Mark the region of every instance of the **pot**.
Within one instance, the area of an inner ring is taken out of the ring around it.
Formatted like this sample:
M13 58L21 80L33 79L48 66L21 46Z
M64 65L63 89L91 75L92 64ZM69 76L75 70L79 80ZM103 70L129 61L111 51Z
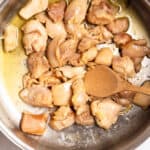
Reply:
M37 136L30 136L25 134L21 132L19 128L19 124L21 117L21 112L25 110L31 111L37 113L44 111L46 109L33 108L25 104L20 100L18 96L17 91L21 89L21 81L22 75L26 72L25 63L25 58L24 52L19 49L15 52L8 54L3 53L0 47L0 84L0 129L5 136L15 144L22 149L27 150L57 150L61 149L70 150L76 149L74 150L99 150L108 149L115 150L119 149L128 150L133 149L138 146L146 140L150 135L150 109L146 110L143 110L139 107L135 106L128 112L124 115L120 117L117 123L110 129L106 131L95 126L93 127L87 127L87 128L76 125L73 126L60 132L54 131L48 128L45 135L41 137ZM139 32L144 36L145 34L150 43L149 37L150 33L150 22L149 18L150 12L150 0L131 0L129 1L125 1L126 5L122 4L127 13L131 14L133 24L136 26L134 32ZM25 2L25 0L4 0L0 2L0 32L1 34L6 25L12 18ZM141 79L137 84L143 83L143 76ZM149 73L150 68L146 70L147 78ZM14 23L15 24L17 22L17 18ZM122 0L117 1L122 2ZM3 44L1 42L0 46ZM19 48L21 49L21 45Z

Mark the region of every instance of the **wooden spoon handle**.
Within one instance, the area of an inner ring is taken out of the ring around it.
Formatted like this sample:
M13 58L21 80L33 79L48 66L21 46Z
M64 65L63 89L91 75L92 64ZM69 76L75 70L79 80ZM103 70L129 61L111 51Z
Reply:
M130 84L129 84L126 86L126 90L137 92L142 93L148 95L150 95L150 88L142 87L135 86Z

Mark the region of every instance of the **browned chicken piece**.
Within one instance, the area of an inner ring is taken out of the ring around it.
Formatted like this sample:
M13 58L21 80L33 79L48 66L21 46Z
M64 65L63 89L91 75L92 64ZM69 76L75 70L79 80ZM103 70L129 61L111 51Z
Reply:
M88 12L87 17L88 22L92 23L93 24L100 24L104 25L108 24L113 21L114 18L117 11L117 10L113 4L112 4L107 0L93 0Z
M96 121L98 125L99 126L105 129L109 129L113 124L115 124L118 118L120 112L122 108L121 105L120 105L116 103L112 100L109 98L105 99L101 100L103 101L99 100L93 101L91 105L92 114L96 117Z
M57 58L58 54L60 51L59 46L60 48L60 44L65 40L60 37L57 37L55 38L51 41L50 42L48 45L47 54L48 60L51 66L51 67L55 68L59 66L60 66L60 65Z
M78 124L85 126L89 126L94 124L94 119L92 115L90 113L90 109L89 105L85 105L81 107L84 107L84 111L79 115L76 115L75 118L75 122Z
M106 27L102 26L97 26L88 30L89 31L89 35L88 36L95 40L96 40L100 43L108 43L112 41L113 35L112 34Z
M75 80L72 85L73 93L72 99L72 103L74 107L75 111L76 109L76 114L79 115L84 111L81 109L80 108L84 105L86 104L89 99L88 94L87 96L86 92L83 79L79 78Z
M141 63L143 59L143 57L136 57L131 59L133 60L136 72L139 72L141 68L142 64Z
M136 93L136 94L133 100L134 104L138 105L144 108L148 108L150 105L150 96L149 95L145 95L140 93ZM143 87L150 88L150 81L146 81L142 86Z
M32 86L33 87L23 89L19 94L22 100L28 104L33 105L31 106L44 107L52 107L52 96L51 92L48 88L41 85L36 85Z
M30 73L28 73L24 75L23 78L23 88L29 88L33 85L35 84L39 84L39 83L36 79L32 78Z
M72 54L74 55L69 59L69 64L73 66L77 66L75 67L79 66L83 66L85 64L81 63L80 58L81 58L81 54L77 53Z
M34 15L43 11L47 9L48 5L48 0L37 0L39 1L35 0L31 0L25 5L26 6L22 8L19 13L21 17L25 18L23 19L28 19L32 17Z
M129 26L129 21L128 17L120 17L122 18L118 18L113 21L109 24L107 25L107 29L113 33L114 34L118 34L124 32L126 32L128 30Z
M25 133L35 135L43 135L46 129L46 124L48 119L48 115L47 113L41 114L37 114L25 113L25 111L22 115L21 126L20 124L21 130Z
M122 47L122 55L124 56L128 56L132 58L139 57L143 57L149 54L150 53L150 49L147 45L147 44L146 40L142 39L138 40L133 40L129 42L125 45Z
M88 0L74 0L70 2L69 6L68 6L66 11L65 14L65 23L77 24L81 24L85 18L88 7Z
M62 106L55 112L54 113L54 114L51 119L49 124L52 129L59 131L64 129L74 124L75 122L75 117L74 113L69 106Z
M38 78L44 73L48 71L50 67L47 59L42 53L34 53L30 54L27 61L27 65L30 73L31 73L31 77L34 78Z
M35 20L31 20L29 21L24 25L22 29L24 33L23 40L23 44L26 51L27 56L28 55L33 52L40 52L45 51L47 44L47 40L48 38L46 30L44 27L39 21Z
M43 13L40 13L34 17L38 20L38 21L44 24L45 24L47 33L50 38L54 39L56 37L60 36L65 39L67 35L64 24L62 21L56 22L52 22L52 20L50 20L46 14L42 12Z
M119 46L119 47L124 45L131 41L132 39L131 35L130 35L127 33L120 33L114 36L114 41L117 46Z
M93 47L84 52L83 53L81 57L81 62L82 60L83 64L86 64L90 61L92 61L96 58L98 51L96 47Z
M93 47L99 43L98 40L93 39L90 37L83 37L80 41L78 46L78 50L81 52L83 52L91 48L92 47Z
M134 96L135 96L135 92L129 91L124 91L119 93L118 94L120 98L121 98L130 99L128 100L133 100Z
M135 70L133 61L127 56L121 57L117 56L113 58L112 65L113 70L119 73L125 77L125 78L128 77L134 77L135 73Z
M67 39L67 40L63 42L60 46L60 49L58 59L60 65L63 66L67 63L76 51L78 41L74 39Z
M98 53L98 55L97 55L95 60L96 64L104 65L109 66L112 64L113 54L113 53L110 48L102 48Z
M75 67L69 66L65 66L58 69L63 73L64 76L68 78L72 78L76 76L83 76L81 75L85 76L84 75L86 71L85 72L85 67L81 66L82 67Z
M9 25L5 28L4 35L4 47L6 52L8 52L12 51L16 49L18 45L18 36L19 32L18 34L18 28L13 25Z
M52 86L52 90L53 102L55 106L64 106L69 105L71 101L72 91L71 87L72 83L71 81L67 81L67 82L60 84Z
M52 72L47 72L43 74L39 77L39 80L40 84L46 86L46 87L50 87L61 83L61 82L57 77L52 74Z
M48 11L47 9L48 13L48 15L52 21L53 20L55 22L59 22L63 20L66 6L66 4L65 0L61 0L59 1L54 3L50 3L48 7Z

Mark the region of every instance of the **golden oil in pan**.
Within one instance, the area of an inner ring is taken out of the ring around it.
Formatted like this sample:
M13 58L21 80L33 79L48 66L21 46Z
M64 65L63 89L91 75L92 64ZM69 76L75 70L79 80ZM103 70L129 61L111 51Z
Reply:
M22 108L21 106L25 106L24 105L21 101L18 95L18 93L22 88L22 76L27 72L26 63L26 57L21 42L21 37L22 35L20 30L19 33L19 45L15 51L9 53L5 53L3 50L2 43L0 43L0 67L1 69L0 76L4 82L4 86L5 86L8 93L8 94L13 102L19 107L17 107L21 112ZM128 32L136 39L144 38L148 41L150 41L148 35L148 34L142 22L138 16L136 14L132 8L128 8L122 7L125 9L122 9L118 16L129 16L131 22L130 24L130 28ZM12 24L16 26L20 29L21 29L21 26L26 22L17 15L15 16L14 16L10 22L10 24ZM50 0L50 2L54 1L58 1L56 0Z

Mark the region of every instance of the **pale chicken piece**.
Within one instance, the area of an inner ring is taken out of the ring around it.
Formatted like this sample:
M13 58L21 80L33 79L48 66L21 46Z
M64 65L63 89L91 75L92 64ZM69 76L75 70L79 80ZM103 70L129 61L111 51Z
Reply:
M25 133L35 135L43 135L46 129L46 124L48 119L48 115L47 113L41 114L33 114L25 112L22 114L21 125L20 123L21 130Z
M75 122L78 124L85 126L90 126L94 124L94 119L90 112L90 108L89 105L86 104L86 105L81 106L85 108L84 109L80 115L76 115L75 118Z
M70 65L77 67L85 65L80 61L81 56L82 55L78 53L74 53L73 55L69 60L69 64L72 64Z
M48 12L48 15L50 18L51 19L55 22L59 22L63 20L66 6L66 4L65 0L60 0L60 1L53 3L51 3L49 4L47 12Z
M92 47L96 46L99 42L99 41L90 37L83 37L80 41L78 46L78 50L81 52L83 52L91 48Z
M113 53L110 48L102 48L98 53L98 55L97 55L95 60L96 64L104 65L109 66L112 64L113 54Z
M112 100L109 98L106 99L93 101L91 105L92 115L94 115L96 117L96 121L98 125L99 126L105 129L109 129L113 124L115 124L122 109L121 105L120 105L116 103Z
M34 78L39 78L43 73L47 72L50 68L47 58L41 53L34 53L30 54L27 60L27 64L30 74L31 72L31 77Z
M147 45L147 44L146 40L142 39L138 40L133 40L129 42L122 47L122 55L125 56L129 56L131 58L139 57L143 57L150 54L150 49Z
M75 0L71 1L68 7L67 8L67 9L65 13L65 23L80 24L82 23L85 18L88 7L88 0Z
M128 77L134 77L135 75L135 70L133 61L127 56L121 57L117 56L113 58L112 65L113 70L119 73L125 77L125 78Z
M52 72L46 72L40 76L39 79L40 84L48 87L52 87L53 86L61 83L61 81L55 76L54 76Z
M69 61L76 51L78 41L75 39L69 38L71 39L68 39L62 43L60 45L60 50L58 56L57 54L57 58L58 60L60 65L63 66Z
M62 106L57 110L55 111L49 123L50 127L55 130L58 131L62 130L74 124L75 122L75 117L74 113L69 106Z
M18 45L18 36L19 32L17 27L13 25L7 25L6 29L5 27L4 36L4 48L6 52L10 52L16 49Z
M24 102L33 106L42 107L50 107L54 106L52 104L53 101L52 98L52 94L50 90L48 88L41 85L33 85L32 87L23 89L19 94L19 95Z
M36 14L41 12L47 9L48 7L48 0L37 0L39 1L35 0L29 0L27 4L26 3L25 7L22 8L19 13L21 17L25 18L23 19L28 19L35 15Z
M45 51L47 44L47 40L48 38L47 33L45 28L39 21L35 20L31 20L27 22L22 28L23 32L24 32L23 39L23 44L26 51L27 56L28 55L33 52L41 52Z
M32 78L30 73L28 73L24 75L23 78L23 88L30 88L32 85L39 84L39 83L36 79Z
M55 106L62 106L69 105L71 101L72 91L71 87L72 83L71 81L67 81L67 82L60 84L52 86L52 90L53 102Z
M53 39L59 36L60 37L65 39L67 35L67 33L63 22L62 21L56 22L51 22L53 21L49 19L47 15L43 12L38 14L34 17L38 20L38 21L44 24L45 24L46 28L46 31L49 37Z
M84 75L86 71L85 72L85 67L81 66L82 67L75 67L69 66L65 66L58 69L63 73L64 76L68 78L72 78L76 76L80 76Z
M130 36L128 33L120 33L114 36L114 41L117 46L122 46L126 44L132 40L131 34Z
M136 72L139 72L142 66L141 61L142 63L143 57L134 57L136 58L132 58L132 60L134 63L135 68Z
M96 58L98 51L96 47L93 47L88 50L84 52L83 53L81 59L81 61L85 64L86 64L90 61L92 61Z
M58 59L57 58L59 57L57 57L60 52L60 48L59 50L60 44L65 40L60 37L57 37L55 38L51 41L50 42L48 45L47 53L47 57L49 62L51 66L51 67L55 68L59 66L60 66Z
M136 94L133 100L133 103L140 106L144 108L148 108L150 105L150 96L149 95L145 95L140 93L136 93ZM150 81L146 81L142 86L143 87L150 88Z
M65 25L67 33L74 38L79 39L80 39L85 36L89 34L88 33L87 29L86 29L84 24L83 23L81 24L73 24L72 22L68 22L70 23L66 24L66 27Z
M88 95L86 94L86 90L84 84L84 82L82 78L79 78L75 80L72 85L73 93L72 99L72 103L74 107L75 111L76 109L76 114L79 115L83 112L82 106L86 104L89 99Z
M108 29L110 31L114 34L120 34L118 33L126 32L128 30L129 26L129 21L128 17L120 17L122 18L118 18L116 19L106 26Z
M112 4L107 0L99 0L97 1L93 0L88 12L87 17L88 22L92 23L93 24L100 24L104 25L108 24L113 21L114 18L117 11L118 11L113 4Z

